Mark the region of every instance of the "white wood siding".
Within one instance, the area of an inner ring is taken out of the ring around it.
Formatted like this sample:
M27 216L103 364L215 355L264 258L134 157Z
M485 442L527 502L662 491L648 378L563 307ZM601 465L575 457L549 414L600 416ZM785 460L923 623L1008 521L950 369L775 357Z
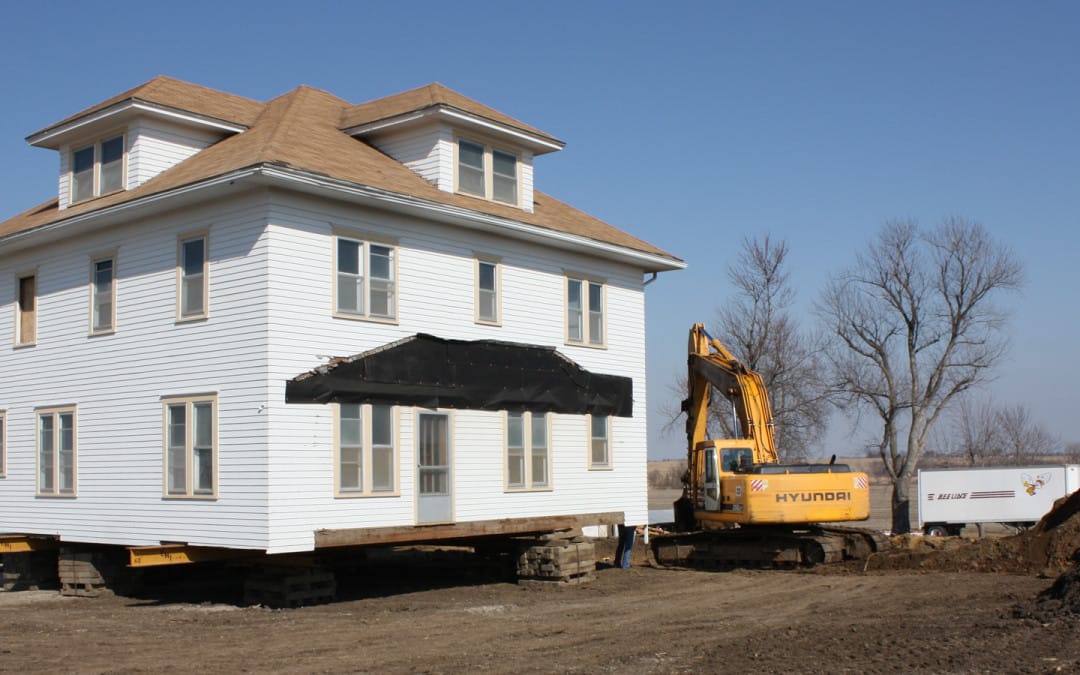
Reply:
M164 171L176 165L222 138L221 134L191 128L158 120L138 119L129 128L127 170L128 189L133 189Z
M265 438L269 423L260 407L266 398L266 254L263 210L255 202L235 200L96 233L73 241L0 258L0 409L7 410L9 470L0 481L0 532L58 534L65 540L131 545L176 541L199 545L265 549L267 533ZM162 499L162 396L212 392L218 393L219 497L213 501ZM36 406L77 404L77 498L36 498ZM210 318L199 322L175 324L177 234L200 228L209 231ZM90 255L115 248L119 283L115 335L88 337ZM35 347L12 349L14 279L18 269L38 269L38 339Z
M415 524L415 409L402 408L399 438L401 496L337 499L333 497L332 406L284 404L284 382L326 361L319 357L352 355L419 332L462 339L494 339L552 345L590 370L634 378L634 418L613 418L613 471L589 471L586 417L555 414L552 426L552 492L504 493L502 413L454 410L454 508L457 521L621 510L630 524L646 522L646 470L644 301L639 270L435 224L334 205L329 202L280 196L273 210L268 231L271 284L270 329L271 491L290 496L287 500L271 499L271 550L309 550L315 529ZM332 230L334 226L398 240L398 325L336 319L331 316ZM608 350L564 346L564 269L590 271L607 279ZM474 254L480 252L501 257L503 324L499 328L474 323Z
M453 138L451 130L446 125L439 125L424 128L384 134L372 138L370 143L380 150L403 164L442 190L449 192L453 191L453 159L452 146Z

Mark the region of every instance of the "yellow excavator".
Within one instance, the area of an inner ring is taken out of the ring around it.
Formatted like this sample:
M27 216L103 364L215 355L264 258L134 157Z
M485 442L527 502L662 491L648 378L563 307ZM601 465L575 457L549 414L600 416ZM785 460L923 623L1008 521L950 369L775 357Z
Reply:
M689 334L687 396L682 405L687 418L688 468L682 497L675 504L675 533L651 538L654 558L659 564L698 567L811 565L865 557L882 543L880 537L868 531L833 524L867 519L869 515L869 480L866 474L834 462L811 464L781 464L775 443L773 412L761 374L747 368L700 324L694 324ZM720 393L730 403L737 438L709 439L707 428L710 397Z

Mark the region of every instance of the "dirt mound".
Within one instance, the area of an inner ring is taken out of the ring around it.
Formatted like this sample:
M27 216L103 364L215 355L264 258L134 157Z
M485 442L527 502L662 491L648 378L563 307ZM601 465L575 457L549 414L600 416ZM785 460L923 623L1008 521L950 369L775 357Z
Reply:
M906 536L893 538L890 549L873 555L864 568L886 570L965 571L1059 574L1070 568L1080 555L1080 490L1056 502L1053 509L1034 527L1015 536L969 540L953 537L940 538L936 537Z
M1063 619L1073 619L1080 620L1080 566L1074 566L1060 576L1051 587L1042 592L1032 601L1018 605L1014 609L1014 615L1018 618L1033 619L1042 623L1050 623Z

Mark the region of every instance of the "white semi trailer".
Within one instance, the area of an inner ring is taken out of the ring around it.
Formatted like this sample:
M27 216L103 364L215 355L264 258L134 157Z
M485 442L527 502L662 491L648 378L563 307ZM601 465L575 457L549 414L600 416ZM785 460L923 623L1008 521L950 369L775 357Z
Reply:
M1054 501L1080 489L1080 465L1050 465L1043 466L930 469L918 471L918 504L919 526L926 535L959 535L966 524L999 523L1018 528L1030 526L1042 518L1052 507Z

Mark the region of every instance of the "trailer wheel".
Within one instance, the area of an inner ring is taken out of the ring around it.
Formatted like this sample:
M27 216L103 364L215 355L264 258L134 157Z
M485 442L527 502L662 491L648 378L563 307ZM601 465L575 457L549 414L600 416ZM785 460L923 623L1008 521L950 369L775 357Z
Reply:
M924 526L924 535L929 536L940 537L949 536L949 531L946 525L934 523L935 524L928 524Z

